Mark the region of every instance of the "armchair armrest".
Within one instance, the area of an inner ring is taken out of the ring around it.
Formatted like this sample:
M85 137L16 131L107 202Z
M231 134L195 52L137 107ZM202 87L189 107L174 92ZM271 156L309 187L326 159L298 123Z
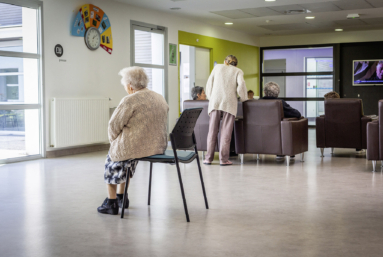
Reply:
M237 154L244 154L245 152L245 146L243 126L243 121L242 119L240 120L236 120L234 124L234 131L235 145L235 149Z
M299 120L293 121L281 121L282 149L282 155L293 155L302 153L308 151L308 119L304 118Z
M320 116L322 117L316 117L316 138L317 148L325 148L325 117Z
M296 118L284 118L283 121L297 121L300 119Z
M367 123L372 121L372 119L371 118L366 116L362 116L361 120L361 124L362 142L362 149L367 149Z
M380 160L379 151L379 125L378 121L373 121L375 122L369 122L367 125L367 159L370 160Z

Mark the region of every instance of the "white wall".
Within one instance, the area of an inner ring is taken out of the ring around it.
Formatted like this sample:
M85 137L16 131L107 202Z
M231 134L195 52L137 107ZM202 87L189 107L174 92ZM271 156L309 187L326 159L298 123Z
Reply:
M43 12L44 16L44 32L45 84L46 126L47 130L46 139L47 150L53 150L49 147L49 102L52 97L111 97L110 107L115 107L126 94L121 86L118 71L123 68L130 65L130 20L138 21L168 27L168 42L178 44L178 30L190 32L251 45L257 45L256 37L250 35L225 29L151 10L135 7L110 0L106 1L98 0L86 2L102 8L111 20L113 39L113 54L110 55L100 48L94 52L87 49L83 38L71 36L70 29L75 16L80 8L85 2L81 0L44 0ZM168 87L169 97L168 102L170 107L169 116L169 128L173 127L178 116L178 68L174 66L168 66ZM61 44L64 48L64 55L60 58L56 57L53 50L56 44ZM65 59L67 62L59 62L59 59Z
M345 31L341 32L336 32L316 34L293 35L279 36L272 36L260 37L258 42L260 47L277 46L299 45L316 44L329 44L342 43L361 42L382 41L383 30L371 30L369 31L353 31L349 32Z

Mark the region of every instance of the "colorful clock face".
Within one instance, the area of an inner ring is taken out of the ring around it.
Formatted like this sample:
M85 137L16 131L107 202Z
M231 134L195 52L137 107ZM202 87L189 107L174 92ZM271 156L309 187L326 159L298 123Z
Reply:
M100 45L100 41L101 37L99 32L96 28L92 27L91 27L86 31L85 36L85 42L87 46L90 50L94 50L98 49Z
M92 50L95 50L100 47L110 54L112 54L113 48L113 42L111 26L110 20L104 11L100 8L91 4L87 4L82 6L76 16L71 30L71 35L79 37L84 37L87 47ZM96 29L98 33L98 36L95 35L96 31L93 30Z

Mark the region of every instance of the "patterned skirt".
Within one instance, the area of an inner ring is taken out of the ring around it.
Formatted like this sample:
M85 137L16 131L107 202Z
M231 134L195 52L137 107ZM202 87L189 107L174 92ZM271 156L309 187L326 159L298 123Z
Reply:
M105 163L105 168L104 179L105 183L110 184L118 184L125 183L127 179L127 174L129 174L131 179L133 177L138 161L134 160L129 160L113 162L108 153Z

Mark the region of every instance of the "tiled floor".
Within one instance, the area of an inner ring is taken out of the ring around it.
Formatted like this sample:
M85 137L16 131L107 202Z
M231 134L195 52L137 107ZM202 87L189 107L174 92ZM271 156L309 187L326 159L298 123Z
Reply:
M103 179L103 166L106 152L102 152L4 165L0 167L0 256L83 256L295 256L383 256L383 172L372 173L371 163L351 149L336 149L333 158L327 148L324 158L320 158L319 150L315 148L315 135L310 130L310 148L303 163L298 159L287 168L283 162L276 162L274 156L264 156L257 162L252 155L246 155L244 166L237 161L232 167L202 166L210 209L205 209L196 163L181 166L191 223L186 223L175 166L154 164L152 196L152 205L147 207L147 196L149 167L148 163L140 163L129 189L130 206L123 220L118 216L97 214L96 209L107 196Z

